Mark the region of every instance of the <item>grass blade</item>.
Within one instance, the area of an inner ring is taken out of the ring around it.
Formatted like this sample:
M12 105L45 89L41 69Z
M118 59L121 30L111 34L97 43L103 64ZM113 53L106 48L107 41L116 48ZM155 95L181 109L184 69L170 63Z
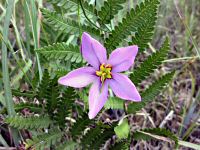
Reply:
M38 37L39 33L38 35L39 31L39 19L38 21L37 17L38 19L37 14L38 11L36 7L35 2L36 1L32 0L30 2L31 9L30 10L32 11L28 11L31 13L29 13L31 20L32 24L32 28L34 43L34 47L35 49L39 48L39 35ZM42 69L40 63L39 55L37 53L36 51L36 57L38 68L40 81L42 78Z
M2 68L3 80L5 96L6 105L9 117L15 115L14 104L12 98L12 94L10 84L9 73L8 69L7 50L6 44L2 41ZM8 0L8 4L7 6L5 18L3 30L3 40L4 38L7 42L8 40L8 34L10 21L13 9L15 4L15 0ZM16 145L19 141L18 140L19 138L18 131L14 129L12 129L13 138Z
M10 82L8 69L7 58L7 48L4 42L2 40L2 65L3 79L5 95L6 104L9 116L15 115L14 107L14 103L13 103L11 90L10 86ZM8 35L10 19L11 19L12 12L14 5L14 0L9 0L8 2L8 6L6 12L6 13L3 30L3 37L7 42L8 38Z

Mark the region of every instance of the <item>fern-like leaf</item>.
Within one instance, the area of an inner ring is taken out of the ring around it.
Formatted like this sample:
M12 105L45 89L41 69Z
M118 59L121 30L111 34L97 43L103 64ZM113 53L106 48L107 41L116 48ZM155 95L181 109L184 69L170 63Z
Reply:
M72 109L75 99L79 98L78 97L78 95L74 89L75 88L68 87L64 92L62 96L63 97L59 99L57 107L57 112L54 117L57 122L58 123L60 127L65 127L66 120L64 119L67 117L68 117Z
M79 4L79 0L48 0L48 2L50 2L52 4L57 5L57 6L62 8L63 9L68 10L72 8L73 7L75 7L76 11ZM94 6L88 3L88 1L84 0L82 0L82 4L84 8L86 11L86 13L90 13L88 14L94 15L96 10Z
M144 132L148 133L155 135L157 135L170 138L172 140L175 142L175 145L178 145L178 140L177 136L168 130L163 128L151 128L142 130L140 131L144 131L142 132L137 131L133 133L133 138L137 140L142 140L140 139L145 140L149 140L153 138L153 137L147 134L143 133Z
M103 125L101 123L99 124L94 128L91 128L83 137L82 135L81 141L82 149L91 150L93 150L100 149L105 142L115 134L114 131L114 124L113 126Z
M50 146L55 144L56 142L60 141L63 134L63 132L59 131L61 130L55 129L50 131L48 132L50 133L44 133L40 135L36 136L35 136L31 139L26 140L26 149L27 149L31 148L29 149L43 150L49 148L50 148Z
M112 146L108 149L110 150L128 150L129 149L128 142L126 140L122 140L122 141L117 142Z
M31 111L32 112L37 113L41 113L42 111L42 105L38 104L30 103L18 103L17 105L16 103L14 107L16 112L18 112L24 109L27 109Z
M89 149L90 148L90 144L91 146L95 140L99 138L102 133L102 131L103 131L101 126L100 125L96 126L98 127L92 128L81 138L81 144L84 150L85 149Z
M49 86L47 88L47 92L45 96L44 97L46 100L46 106L45 108L47 113L53 118L54 112L55 111L57 107L59 94L59 90L57 78L50 80Z
M135 113L135 112L140 110L141 108L145 107L145 105L154 100L154 99L164 88L172 79L174 75L175 72L170 72L172 73L169 73L163 76L152 84L152 85L148 86L150 87L144 91L141 95L142 99L142 101L138 103L134 102L130 103L128 106L128 113Z
M157 69L159 65L161 65L163 60L165 60L166 56L167 56L170 49L169 43L169 39L167 37L163 44L160 50L154 53L145 60L139 67L134 70L134 71L130 76L130 78L136 86L148 76L152 73L153 73L155 69Z
M98 15L102 23L109 24L110 22L119 11L119 10L123 9L123 8L122 4L126 2L126 0L114 0L116 1L110 0L106 0L108 1L104 1L104 4L102 8L101 6L101 10L98 13Z
M102 133L99 135L98 139L97 139L94 141L93 142L89 147L90 150L96 150L101 148L103 144L105 144L106 141L112 137L115 133L114 134L114 130L111 126L110 128L104 129Z
M68 45L65 43L58 43L56 44L55 44L43 47L35 50L36 52L40 53L49 60L57 60L57 59L69 61L79 63L83 60L78 46Z
M136 6L136 8L131 10L126 16L123 20L122 23L119 23L112 32L110 36L106 40L105 46L110 50L114 50L122 41L124 39L125 39L134 32L137 32L139 28L140 28L146 24L146 20L147 20L153 16L156 16L159 3L159 0L144 0L146 1L139 4L141 5Z
M14 108L16 112L19 112L23 110L23 109L27 109L31 111L31 112L38 113L42 112L42 105L40 105L32 103L17 103L19 104L15 104ZM4 114L7 113L7 109L5 108L1 110L0 113L0 114Z
M21 92L21 91L16 89L12 89L12 94L15 96L17 96L29 98L34 98L36 95L37 94L33 91L29 91Z
M56 150L73 150L78 149L79 146L78 143L73 142L75 141L66 141L65 143L61 143L57 148L56 146Z
M39 85L37 93L37 97L40 102L42 102L42 101L47 94L48 96L48 91L50 80L50 76L48 72L49 71L45 69L43 75L41 83Z
M137 45L139 47L139 51L143 51L148 47L148 43L151 42L153 34L154 34L154 31L157 18L157 15L153 15L147 19L145 24L144 24L140 27L138 27L138 29L134 36L133 35L132 40L133 41L129 42L129 45Z
M79 25L76 21L69 19L63 18L55 12L52 12L46 9L42 8L41 11L47 24L48 24L54 27L55 30L58 30L63 31L67 33L69 33L73 32L73 34L79 33ZM98 37L100 37L100 33L99 30L96 29L92 27L84 25L81 25L82 30L87 32Z
M50 118L46 116L32 117L25 117L27 118L20 116L13 116L15 117L10 117L5 119L5 122L11 126L19 129L35 129L44 128L48 128L48 126L53 122L49 119Z
M88 125L92 123L93 121L89 119L87 114L84 113L81 117L77 119L75 124L72 126L71 131L72 137L74 140L78 140L77 139L81 134L82 136L82 133Z

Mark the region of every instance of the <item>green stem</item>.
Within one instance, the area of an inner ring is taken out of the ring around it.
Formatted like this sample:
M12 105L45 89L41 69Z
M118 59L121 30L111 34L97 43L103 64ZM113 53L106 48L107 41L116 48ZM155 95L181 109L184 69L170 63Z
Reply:
M103 29L100 28L87 17L86 13L82 4L82 2L83 1L79 0L81 8L82 8L83 13L85 17L89 22L90 23L98 29L101 30ZM108 31L103 30L103 31L107 32Z

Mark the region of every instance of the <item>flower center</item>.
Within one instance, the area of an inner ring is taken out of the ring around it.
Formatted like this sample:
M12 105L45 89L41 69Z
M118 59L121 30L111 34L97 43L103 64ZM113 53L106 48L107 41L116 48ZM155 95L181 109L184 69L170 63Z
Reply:
M100 77L101 77L101 82L103 82L107 79L111 79L112 77L112 72L111 74L112 66L110 64L104 65L106 64L102 64L100 67L100 70L98 71L96 71L96 75Z

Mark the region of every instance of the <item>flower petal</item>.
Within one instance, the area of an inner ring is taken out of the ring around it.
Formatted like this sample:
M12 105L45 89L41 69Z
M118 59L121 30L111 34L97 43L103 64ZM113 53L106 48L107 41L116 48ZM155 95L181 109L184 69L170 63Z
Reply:
M119 73L113 73L112 75L113 77L114 78L109 80L109 85L117 97L119 97L123 99L134 101L141 101L141 97L135 86L127 76Z
M106 54L106 50L97 40L93 39L90 35L85 32L84 32L82 36L82 40L81 49L83 57L88 63L97 69L99 69L99 67L102 63L106 63L107 58Z
M135 57L138 51L138 47L135 45L126 47L118 48L112 52L108 61L108 64L111 64L113 68L112 71L113 72L120 72L128 70L133 64L134 62Z
M95 75L95 69L92 67L83 67L78 69L77 69L60 78L59 77L58 83L64 85L73 87L78 88L84 87L88 85L94 81L97 77Z
M89 118L92 119L93 119L102 108L104 105L108 97L108 83L109 82L105 81L103 87L101 87L101 83L99 79L95 80L95 81L90 89L89 94Z

